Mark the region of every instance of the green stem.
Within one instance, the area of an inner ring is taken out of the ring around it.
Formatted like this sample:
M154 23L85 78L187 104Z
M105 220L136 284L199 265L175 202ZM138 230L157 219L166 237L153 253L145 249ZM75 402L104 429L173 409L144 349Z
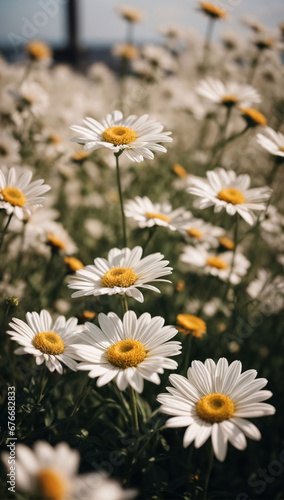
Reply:
M250 69L248 76L247 82L248 84L252 84L252 83L256 69L258 65L260 57L261 52L259 50L257 54L255 57L252 61Z
M128 310L128 305L127 301L126 294L125 294L121 296L121 300L122 304L123 316Z
M157 227L156 225L149 228L149 231L148 238L147 238L145 243L143 247L143 254L145 254L146 249L148 246L148 245L153 237L157 229Z
M208 165L208 169L213 168L216 164L216 160L215 162L216 156L220 149L225 145L225 141L224 140L231 113L232 109L233 108L229 107L228 106L225 120L219 131L216 142L212 150L212 153L211 158Z
M267 185L270 186L272 185L277 174L279 168L282 162L282 159L276 156L274 164L272 169L267 179Z
M187 334L185 340L184 338L184 343L183 352L185 352L184 363L184 371L186 375L189 365L190 358L191 354L192 340L193 335L191 334Z
M211 446L211 450L209 460L207 472L204 485L203 500L205 500L207 499L207 495L209 483L210 478L213 464L214 458L214 453L213 446Z
M119 195L121 212L122 223L123 231L123 246L127 248L127 241L126 224L124 210L123 200L123 196L121 186L120 176L119 163L119 157L121 154L121 152L117 153L115 153L116 163L117 182Z
M40 376L39 386L40 390L37 403L39 404L43 398L44 394L44 390L47 382L47 380L45 380L46 368L46 366L45 363L43 367L41 367Z
M11 221L13 215L13 211L9 216L7 222L4 227L0 235L0 249L1 249L3 242L5 234Z
M136 399L136 395L134 390L130 385L129 387L130 399L130 403L132 418L134 426L136 430L139 430L139 426L137 408Z
M82 393L80 394L79 395L76 400L72 411L71 416L72 417L76 414L79 409L80 405L82 404L86 397L87 396L92 384L93 380L94 379L89 379Z
M224 300L225 300L230 289L231 285L231 279L233 272L235 264L236 253L237 249L238 241L238 214L236 214L236 219L234 231L234 247L232 260L230 272L229 274L225 292L224 295Z

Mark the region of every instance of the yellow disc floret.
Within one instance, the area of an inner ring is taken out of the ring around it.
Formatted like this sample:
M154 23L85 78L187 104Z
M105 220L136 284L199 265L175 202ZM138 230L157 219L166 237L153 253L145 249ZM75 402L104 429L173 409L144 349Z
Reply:
M121 368L125 369L131 367L135 367L143 361L147 355L146 350L144 346L140 341L136 340L128 339L130 340L122 340L110 346L107 350L107 358L110 363L115 366Z
M222 97L222 103L227 106L229 106L229 107L234 105L238 102L238 98L234 95L226 95Z
M200 1L200 6L204 13L211 17L216 19L219 18L227 18L227 14L226 11L214 4L209 2Z
M113 144L116 146L122 145L126 145L131 143L134 142L137 137L135 131L130 128L122 126L113 126L115 127L110 127L103 132L103 137L105 141Z
M22 207L26 204L26 199L25 195L18 189L19 188L6 186L4 189L0 190L0 193L6 202L10 203L13 206L17 206Z
M211 267L217 268L218 269L223 270L227 269L228 265L224 260L219 257L215 256L211 257L208 257L206 260L206 264Z
M68 488L67 487L66 480L59 475L55 469L49 468L44 468L39 471L37 475L37 485L42 499L51 500L65 500L67 497L67 492Z
M31 58L37 60L50 59L52 55L52 52L49 46L48 46L44 43L40 41L31 41L27 46L27 51Z
M50 245L55 248L63 250L67 249L65 244L60 238L55 235L51 233L48 233L47 235L47 239Z
M233 250L235 245L234 246L234 242L230 239L226 237L220 237L219 240L221 246L229 250Z
M63 353L65 349L64 342L58 334L53 331L44 331L36 334L32 342L35 348L41 351L42 353L52 355L57 355Z
M233 416L235 411L235 407L233 401L228 396L218 393L211 393L201 398L197 404L197 413L199 417L207 422L212 423L216 423L224 421L229 419Z
M64 261L71 271L77 271L84 268L84 264L78 259L74 257L64 257Z
M109 288L119 287L126 288L134 285L138 278L138 275L134 272L132 268L116 267L118 268L113 268L106 272L101 279L102 286Z
M145 214L148 219L158 219L168 223L171 221L171 218L163 214L158 213L146 212L146 214Z
M246 108L240 107L240 111L241 111L249 126L255 126L259 125L262 126L266 126L267 124L267 120L265 116L260 112L257 110L253 108Z
M203 334L205 334L207 330L207 327L205 322L200 318L196 316L188 314L179 314L176 319L179 331L180 331L184 334L191 334L196 337L201 338Z
M237 189L232 187L228 187L218 192L217 197L220 200L236 205L245 203L245 198L243 194Z
M201 239L202 237L202 233L199 229L195 228L190 228L186 230L187 234L191 237L198 239Z

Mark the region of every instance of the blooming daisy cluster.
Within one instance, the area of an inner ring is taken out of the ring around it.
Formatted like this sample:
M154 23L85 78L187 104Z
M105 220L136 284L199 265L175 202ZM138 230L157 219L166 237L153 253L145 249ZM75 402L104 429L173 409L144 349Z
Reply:
M204 23L204 33L194 31L190 18L184 16L183 27L173 23L161 26L158 9L151 9L151 19L135 5L116 5L115 12L124 37L114 42L105 61L81 62L80 71L57 60L59 53L39 38L31 38L13 56L14 63L0 58L0 306L1 415L8 416L8 423L1 422L4 471L0 485L0 498L55 500L199 499L243 497L281 498L279 436L282 432L280 375L283 368L281 321L284 307L284 222L282 193L284 145L283 114L283 25L270 30L260 18L244 17L242 32L220 31L236 21L238 12L222 3L195 0L192 18ZM156 24L155 43L137 44L146 25ZM101 20L99 13L92 21L94 29ZM265 491L258 490L265 479Z

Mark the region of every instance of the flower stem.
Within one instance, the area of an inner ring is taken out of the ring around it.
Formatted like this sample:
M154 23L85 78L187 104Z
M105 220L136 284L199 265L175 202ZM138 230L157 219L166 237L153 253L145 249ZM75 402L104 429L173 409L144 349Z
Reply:
M127 301L126 294L125 294L121 296L122 306L123 314L125 314L128 310L128 305Z
M132 418L134 426L136 430L139 430L139 426L137 409L136 400L136 395L134 390L130 385L129 387L130 399L130 403Z
M191 354L192 340L193 335L191 334L187 334L185 340L184 338L183 347L183 352L185 352L184 363L184 370L186 376L187 372L189 365L190 358Z
M203 500L205 500L207 499L207 495L209 483L210 478L213 464L214 457L214 453L213 446L211 446L210 456L209 459L207 472L204 485Z
M213 18L209 18L206 31L204 47L203 54L203 61L201 66L202 70L205 70L207 65L210 53L210 49L211 45L213 31L214 25L214 20Z
M224 141L226 133L227 128L229 121L231 113L231 107L229 107L228 106L225 120L219 131L216 142L212 150L212 153L211 158L208 164L208 169L213 168L216 164L216 156L220 149L225 145L225 141Z
M234 247L232 259L230 272L228 278L227 284L224 296L224 300L225 300L230 289L231 285L231 279L233 272L235 264L236 253L237 249L238 241L238 214L236 214L236 218L234 232Z
M250 69L248 76L247 83L251 85L254 77L255 72L259 62L261 52L259 50L257 54L252 61Z
M2 231L0 235L0 249L1 249L3 242L5 234L11 221L13 214L14 213L11 213L8 218L7 222Z
M116 163L117 182L119 195L121 212L122 223L123 231L123 246L127 248L127 241L126 226L123 201L123 196L121 186L120 176L119 163L119 157L121 153L120 151L119 153L115 153Z

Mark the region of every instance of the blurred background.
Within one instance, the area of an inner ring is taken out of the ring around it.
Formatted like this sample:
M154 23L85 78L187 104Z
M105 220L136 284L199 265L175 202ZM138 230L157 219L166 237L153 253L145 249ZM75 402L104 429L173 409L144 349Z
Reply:
M122 2L115 0L0 0L1 15L0 20L0 50L8 60L13 61L20 59L24 53L24 47L29 40L36 38L47 42L53 47L55 61L65 61L70 62L82 68L87 64L100 60L111 63L112 59L110 48L114 43L125 41L125 27L123 21L117 14L117 8ZM137 24L135 28L135 40L137 44L148 43L157 43L163 41L158 27L165 25L178 25L182 27L194 29L199 36L204 36L204 19L197 8L197 2L193 0L134 0L128 3L144 12L143 22ZM276 0L222 0L218 4L228 12L230 17L226 23L226 31L233 30L241 34L245 27L241 21L245 16L257 19L261 24L265 24L268 28L277 26L284 16L284 6L282 1Z

